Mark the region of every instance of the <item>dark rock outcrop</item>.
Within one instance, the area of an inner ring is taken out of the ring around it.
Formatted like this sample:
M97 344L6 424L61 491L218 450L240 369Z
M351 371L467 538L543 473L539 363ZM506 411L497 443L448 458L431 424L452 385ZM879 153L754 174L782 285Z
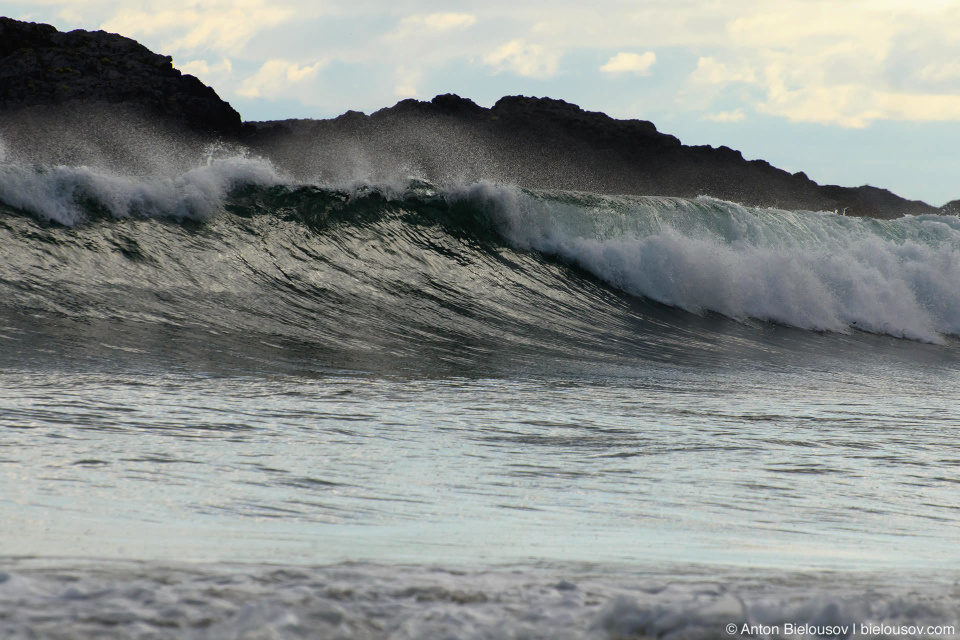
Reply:
M219 98L214 90L193 76L182 73L173 67L171 57L155 54L132 39L102 31L92 32L80 30L63 33L49 25L23 22L0 17L0 108L8 112L38 106L46 108L94 104L122 105L126 109L200 132L227 135L238 135L241 125L241 117L230 105Z
M960 216L960 199L945 203L940 209L940 212L945 215L949 215Z
M408 99L368 116L352 111L331 120L300 120L245 124L245 143L289 166L298 167L306 174L338 179L336 167L345 172L361 170L383 175L398 167L421 173L429 179L493 179L535 188L556 188L611 193L693 197L705 195L755 206L836 211L852 215L892 218L907 214L938 213L937 209L922 202L907 200L881 189L868 186L854 188L818 185L801 172L792 175L761 160L746 161L740 152L725 147L685 146L675 137L659 132L652 123L640 120L619 120L558 100L517 96L504 97L488 110L456 95L441 95L426 103Z

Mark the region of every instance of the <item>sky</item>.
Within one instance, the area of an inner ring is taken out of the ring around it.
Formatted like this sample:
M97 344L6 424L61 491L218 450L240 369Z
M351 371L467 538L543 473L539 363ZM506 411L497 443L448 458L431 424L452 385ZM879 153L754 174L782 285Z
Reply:
M0 0L0 16L52 24L61 30L100 29L132 37L154 51L173 56L175 66L209 84L247 120L332 117L350 109L369 113L407 98L426 99L453 92L488 107L505 94L559 98L614 117L648 119L686 144L726 145L791 172L804 171L816 182L849 186L870 184L937 205L960 197L960 21L960 2L949 0L593 0L588 9L581 0L97 0Z

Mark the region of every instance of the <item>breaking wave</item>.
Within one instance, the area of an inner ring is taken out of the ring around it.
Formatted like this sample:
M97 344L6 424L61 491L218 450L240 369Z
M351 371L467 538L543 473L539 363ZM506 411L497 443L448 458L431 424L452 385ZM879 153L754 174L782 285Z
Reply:
M185 308L160 310L143 296L121 305L117 290L165 289L179 296L268 295L274 302L267 321L306 323L306 313L340 300L368 308L401 297L422 311L467 317L482 332L522 316L549 331L549 315L597 313L592 302L583 298L584 272L620 292L696 314L712 312L738 320L755 319L809 330L845 333L854 330L937 343L960 330L960 218L926 215L883 221L818 212L757 209L708 198L689 199L536 191L488 183L442 188L418 181L394 185L350 184L335 188L293 183L265 160L227 155L173 177L126 177L85 167L0 165L0 207L6 252L0 278L17 304L122 314L145 306L162 316L192 315ZM111 301L80 301L98 295L97 285L109 284ZM393 319L409 326L430 321L418 316ZM234 317L250 311L235 302L225 303ZM73 297L73 305L51 298L50 291ZM338 315L327 308L320 316Z

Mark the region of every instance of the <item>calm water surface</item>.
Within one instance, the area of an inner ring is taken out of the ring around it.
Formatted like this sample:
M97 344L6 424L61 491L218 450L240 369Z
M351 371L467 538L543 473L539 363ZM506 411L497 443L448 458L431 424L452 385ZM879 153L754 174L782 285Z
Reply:
M330 563L342 560L479 564L548 560L647 563L683 562L790 568L890 569L955 566L960 517L957 372L880 364L870 371L823 372L806 368L702 371L671 367L645 367L627 375L513 379L401 378L366 375L250 376L11 369L0 374L3 439L0 449L5 553L23 555Z

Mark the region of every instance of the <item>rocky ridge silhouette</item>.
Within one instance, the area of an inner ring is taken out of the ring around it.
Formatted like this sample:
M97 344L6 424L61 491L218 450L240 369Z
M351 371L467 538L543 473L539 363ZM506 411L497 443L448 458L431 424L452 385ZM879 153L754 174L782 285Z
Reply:
M78 30L64 33L49 25L23 22L0 16L0 110L11 111L36 106L62 106L96 103L120 105L200 131L229 135L237 135L241 126L241 116L213 90L191 75L183 74L172 66L172 57L155 54L134 40L116 34Z

